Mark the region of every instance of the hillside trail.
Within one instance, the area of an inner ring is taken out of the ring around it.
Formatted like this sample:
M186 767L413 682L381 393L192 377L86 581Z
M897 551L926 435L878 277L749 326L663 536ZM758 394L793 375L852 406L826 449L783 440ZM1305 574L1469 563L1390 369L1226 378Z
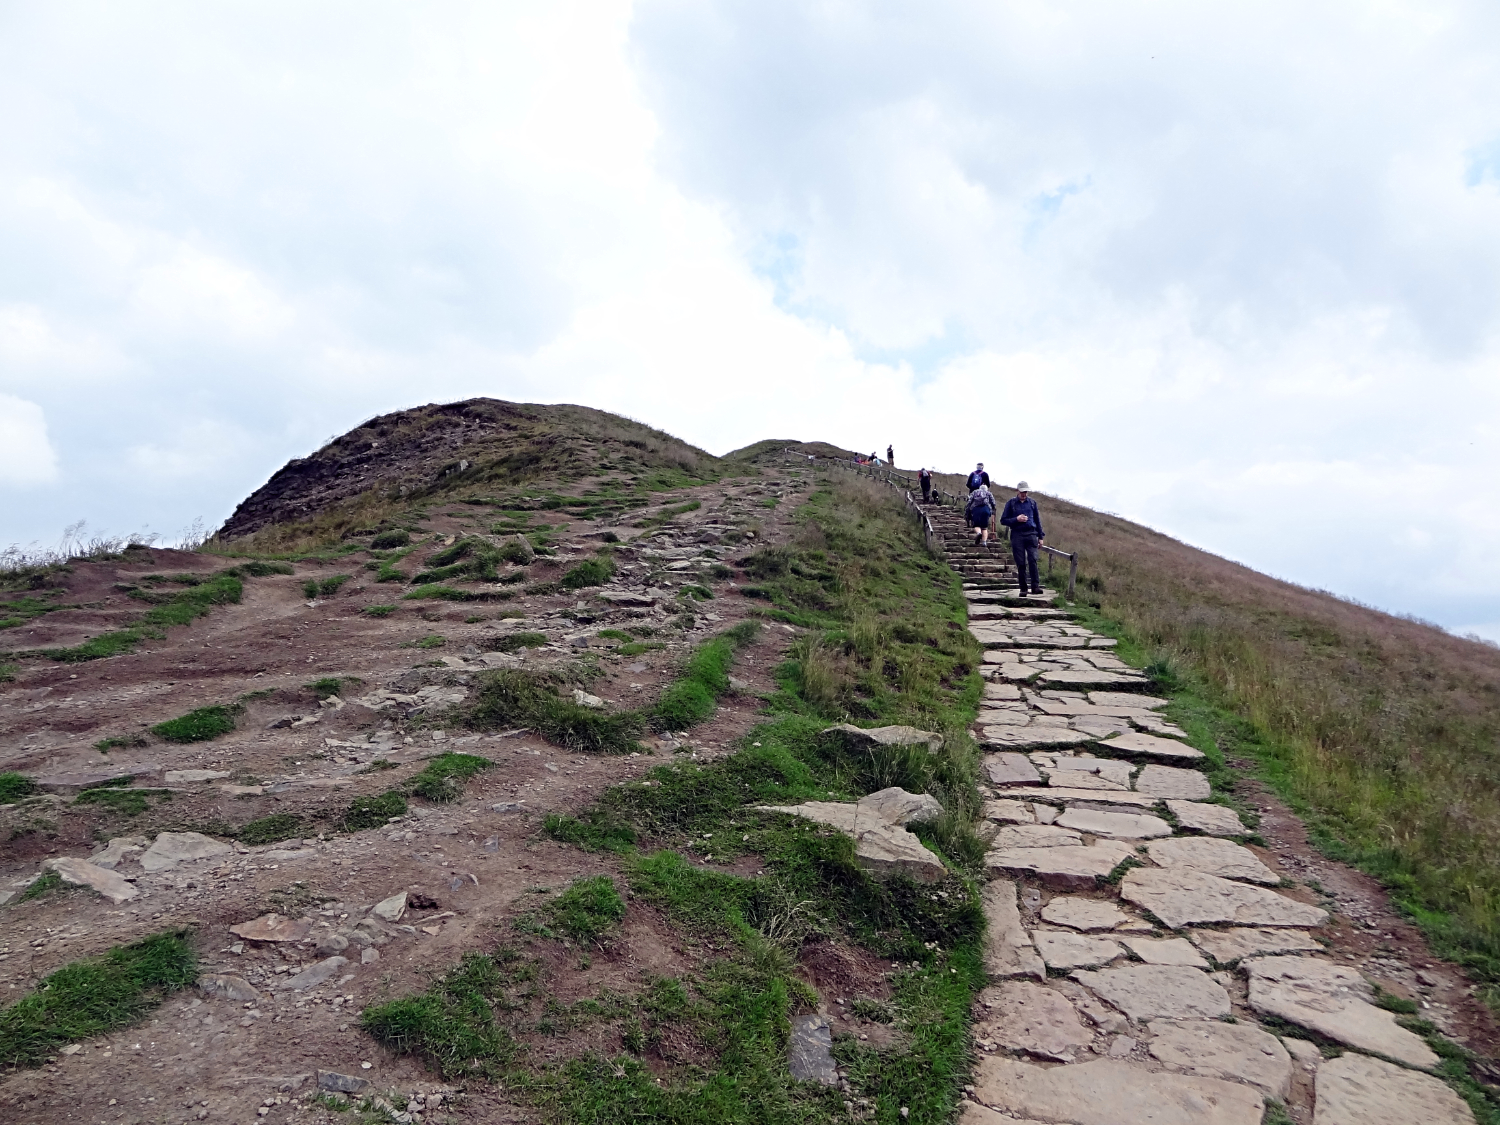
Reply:
M524 730L481 734L435 726L433 716L470 699L478 675L491 668L554 669L593 653L603 673L587 687L608 706L648 705L696 644L750 616L755 604L714 571L728 538L739 552L784 542L809 480L777 472L675 490L631 514L650 526L607 528L548 511L555 554L527 568L538 585L553 580L615 532L617 576L601 588L515 596L501 604L412 602L364 577L359 556L246 582L244 598L131 654L74 665L27 661L16 682L0 687L0 771L20 771L44 786L45 797L0 807L0 901L18 899L45 860L75 856L123 877L129 897L119 901L69 888L0 907L0 1006L8 1005L63 965L162 930L189 929L203 972L199 989L173 995L142 1023L71 1046L42 1067L0 1074L0 1111L13 1121L129 1123L304 1121L321 1070L426 1098L433 1109L454 1093L416 1060L383 1051L358 1029L358 1013L369 1004L418 991L469 951L490 948L543 891L618 869L617 861L550 840L539 831L547 813L577 813L603 791L672 758L712 759L728 752L751 728L795 629L769 622L736 656L736 687L711 720L685 733L648 737L645 753L606 757L568 752ZM152 549L122 562L72 562L68 598L90 606L36 617L24 631L27 646L70 645L117 623L132 605L113 590L150 574L219 571L236 560ZM586 969L556 965L561 1000L640 988L648 979L692 970L699 953L651 910L632 902L618 942ZM364 832L315 831L333 808L392 788L449 749L493 760L450 805L413 800L407 814ZM236 732L211 742L96 751L93 743L236 698L244 701ZM248 847L221 830L278 814L301 817L309 835ZM133 815L75 800L86 786L120 779L150 807ZM437 545L476 531L475 509L456 504L432 514L422 533ZM712 589L687 631L672 627L663 607L684 583ZM454 1120L532 1119L516 1108L490 1100L443 1107ZM306 598L303 582L354 571L334 597ZM322 704L304 683L340 676L344 691ZM628 656L601 629L654 637ZM541 633L545 643L504 652L503 637ZM370 617L365 606L395 602L390 616ZM164 851L161 833L195 832ZM442 647L412 647L440 635Z
M1253 826L1213 793L1204 754L1159 713L1170 701L1148 695L1149 679L1113 655L1114 641L1082 627L1047 599L1020 596L1006 547L976 548L955 508L926 505L950 563L963 576L972 634L985 648L985 684L975 734L985 751L986 816L999 828L986 861L987 987L976 1006L974 1034L979 1056L962 1116L965 1125L1020 1121L1093 1125L1247 1125L1288 1120L1309 1125L1385 1122L1473 1122L1470 1106L1432 1072L1442 1061L1425 1038L1399 1023L1396 1009L1414 1013L1482 1057L1494 1051L1494 1023L1458 970L1438 962L1373 881L1312 851L1299 821L1261 785L1238 783L1259 818Z

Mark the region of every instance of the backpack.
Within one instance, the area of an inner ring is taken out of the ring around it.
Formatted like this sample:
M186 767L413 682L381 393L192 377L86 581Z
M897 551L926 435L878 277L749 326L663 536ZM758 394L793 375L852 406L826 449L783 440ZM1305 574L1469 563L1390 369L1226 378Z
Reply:
M985 483L983 474L980 471L976 470L969 475L966 483L967 487L972 491L978 488Z
M986 519L994 512L989 494L983 492L975 491L970 497L966 507L966 514L972 519L983 513Z

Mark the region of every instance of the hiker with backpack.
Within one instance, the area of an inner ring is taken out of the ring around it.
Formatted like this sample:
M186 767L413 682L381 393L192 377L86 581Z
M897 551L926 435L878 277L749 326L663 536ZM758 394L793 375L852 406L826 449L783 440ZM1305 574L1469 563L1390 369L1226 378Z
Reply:
M924 503L930 503L932 490L932 473L924 467L919 470L918 476Z
M976 469L969 474L966 483L967 489L972 492L982 486L988 488L990 484L990 478L984 470L984 466L982 462L976 464Z
M1045 538L1037 505L1029 496L1029 485L1025 480L1017 484L1017 496L1007 501L999 521L1010 529L1011 546L1018 573L1019 595L1043 594L1038 571L1038 550Z
M975 532L975 545L988 547L988 538L993 528L996 509L995 499L983 481L970 494L966 509L966 515L971 526Z

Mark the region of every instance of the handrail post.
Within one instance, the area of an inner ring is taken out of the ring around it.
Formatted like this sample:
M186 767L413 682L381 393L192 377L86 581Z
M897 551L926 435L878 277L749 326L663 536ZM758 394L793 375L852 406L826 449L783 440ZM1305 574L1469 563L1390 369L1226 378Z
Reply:
M1072 552L1069 557L1070 563L1067 596L1070 602L1074 600L1078 558L1078 552Z

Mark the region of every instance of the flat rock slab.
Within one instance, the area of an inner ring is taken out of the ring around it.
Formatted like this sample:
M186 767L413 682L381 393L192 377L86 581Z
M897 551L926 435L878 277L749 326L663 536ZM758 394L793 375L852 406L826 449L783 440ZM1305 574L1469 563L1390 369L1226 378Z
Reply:
M405 913L407 908L407 892L399 892L374 905L369 912L376 917L389 923L398 923Z
M230 928L231 933L244 939L262 942L291 942L300 941L308 936L314 924L311 918L292 919L273 912Z
M985 800L983 818L1005 824L1029 825L1035 822L1035 816L1027 804L1020 801L1005 799Z
M847 724L839 724L823 730L822 735L841 738L849 745L868 749L893 746L924 745L934 752L941 748L944 739L941 734L921 730L908 726L898 725L866 729Z
M1160 1020L1149 1023L1152 1039L1147 1047L1151 1055L1170 1069L1196 1075L1244 1082L1255 1087L1268 1097L1285 1101L1289 1093L1292 1065L1290 1056L1277 1038L1253 1024L1212 1021L1192 1021L1182 1022Z
M253 1002L260 999L260 993L241 977L230 974L206 974L198 978L197 985L201 992L210 999L221 999L239 1003Z
M985 773L990 782L996 786L1039 785L1042 779L1032 762L1022 754L1015 752L985 754L983 765Z
M1258 1013L1279 1017L1357 1049L1376 1053L1417 1067L1428 1068L1437 1065L1438 1057L1419 1036L1397 1025L1395 1014L1370 1004L1371 988L1358 972L1311 957L1275 956L1248 960L1249 1006Z
M1230 999L1225 989L1205 973L1195 968L1179 966L1132 965L1093 972L1080 970L1071 976L1134 1020L1165 1019L1216 1019L1231 1012Z
M1128 781L1121 781L1105 776L1078 770L1055 769L1050 772L1047 783L1051 787L1060 787L1111 792L1129 791Z
M1210 967L1197 949L1184 938L1159 938L1122 936L1120 940L1147 965L1162 965L1185 966L1206 970Z
M1168 799L1166 803L1167 807L1177 819L1182 827L1215 836L1242 836L1249 832L1234 810L1220 805L1202 804L1193 801Z
M1188 800L1204 800L1212 795L1211 786L1206 776L1199 771L1154 764L1144 766L1134 785L1136 791L1158 797Z
M328 1092L349 1094L362 1092L370 1086L370 1082L362 1078L337 1072L319 1069L316 1073L318 1089Z
M899 787L890 787L862 797L857 803L860 810L875 813L891 823L902 825L935 819L941 816L944 810L940 802L929 794L913 794Z
M1118 942L1107 938L1092 937L1068 931L1033 930L1030 935L1048 970L1067 970L1100 967L1125 956L1125 951Z
M983 686L982 701L1001 701L1008 702L1021 700L1021 693L1018 686L1010 684L988 682Z
M163 832L158 835L155 841L140 858L141 866L149 873L174 866L178 863L216 857L231 853L233 849L231 845L196 832L171 833Z
M1065 727L1032 723L1025 726L1014 727L990 725L981 727L982 741L985 746L1006 749L1026 749L1052 746L1063 747L1077 746L1094 740L1095 736Z
M1445 1082L1379 1060L1351 1053L1322 1063L1317 1071L1315 1125L1473 1125L1475 1119L1469 1107Z
M1158 817L1144 813L1126 813L1104 812L1071 807L1056 821L1058 825L1093 835L1124 839L1144 839L1171 835L1173 830L1170 824Z
M1094 706L1107 707L1117 706L1133 710L1139 708L1154 710L1162 708L1169 703L1168 699L1143 694L1102 691L1089 691L1087 698Z
M1154 841L1147 845L1148 854L1158 866L1171 869L1188 868L1219 877L1269 885L1278 885L1281 879L1269 870L1249 849L1227 840L1210 837L1181 837L1173 839Z
M45 862L42 869L53 871L65 882L75 885L86 886L116 904L131 900L140 893L131 883L114 871L97 865L79 857L58 857Z
M1083 839L1077 831L1051 825L1027 824L1001 828L992 842L992 848L1054 847L1083 844Z
M862 828L855 836L856 861L864 869L879 877L904 874L920 882L938 883L947 877L947 871L940 859L923 844L920 839L905 828L892 824L883 822L870 828Z
M1097 803L1104 800L1112 803L1147 809L1153 808L1160 803L1159 799L1146 795L1128 792L1110 792L1106 794L1099 791L1063 786L1049 786L1007 791L1007 797L1056 804L1068 804L1074 802L1088 802Z
M984 939L983 962L987 975L998 978L1032 975L1044 980L1045 968L1020 920L1015 883L1000 879L986 883L981 893L981 902L987 923Z
M1244 1085L1166 1071L1151 1072L1120 1060L1104 1059L1078 1064L1045 1068L998 1056L983 1057L976 1068L974 1097L987 1106L1017 1118L1078 1125L1260 1125L1264 1102L1259 1093Z
M122 861L143 851L149 841L146 837L132 836L111 839L104 848L100 849L89 857L89 862L99 867L115 870Z
M831 1028L827 1019L815 1013L792 1018L788 1051L789 1068L793 1077L801 1081L813 1081L826 1086L836 1086L839 1080L835 1062L831 1054Z
M333 956L317 962L298 973L275 983L273 987L278 990L301 991L317 987L341 975L344 969L349 963L347 959L341 956Z
M1325 910L1295 901L1266 888L1243 884L1183 867L1173 869L1135 868L1127 872L1120 885L1120 894L1123 899L1153 914L1170 928L1179 929L1188 925L1224 922L1262 926L1312 927L1322 925L1328 917Z
M1123 752L1173 760L1201 760L1204 756L1202 752L1182 742L1141 733L1128 733L1111 738L1101 744L1101 748L1114 752Z
M145 780L153 779L161 774L162 766L156 763L119 763L100 769L41 774L32 777L33 782L41 789L58 794L70 794L111 782L127 781L138 778Z
M1069 896L1059 896L1052 899L1041 911L1041 917L1047 922L1083 931L1096 931L1111 930L1115 927L1132 920L1112 901Z
M974 1033L976 1038L989 1039L1009 1050L1022 1051L1044 1058L1071 1062L1079 1050L1088 1046L1093 1041L1093 1032L1085 1027L1071 1003L1060 993L1032 981L1007 981L997 988L987 989L980 995L980 1002L988 1011Z
M1101 841L1089 846L1068 846L1048 848L1007 848L991 850L986 857L986 869L993 876L1028 874L1057 889L1093 889L1096 879L1110 874L1124 859L1133 854L1133 848L1115 841Z
M1237 927L1224 930L1195 930L1190 933L1191 941L1220 964L1227 964L1245 957L1306 951L1321 952L1324 947L1303 929Z
M198 782L220 779L231 775L229 771L221 771L201 769L166 771L163 776L164 784L174 784Z
M1076 669L1061 671L1047 671L1042 674L1039 682L1045 686L1071 686L1085 688L1123 686L1134 684L1145 684L1150 682L1143 676L1126 672L1116 672L1100 670L1094 671Z

